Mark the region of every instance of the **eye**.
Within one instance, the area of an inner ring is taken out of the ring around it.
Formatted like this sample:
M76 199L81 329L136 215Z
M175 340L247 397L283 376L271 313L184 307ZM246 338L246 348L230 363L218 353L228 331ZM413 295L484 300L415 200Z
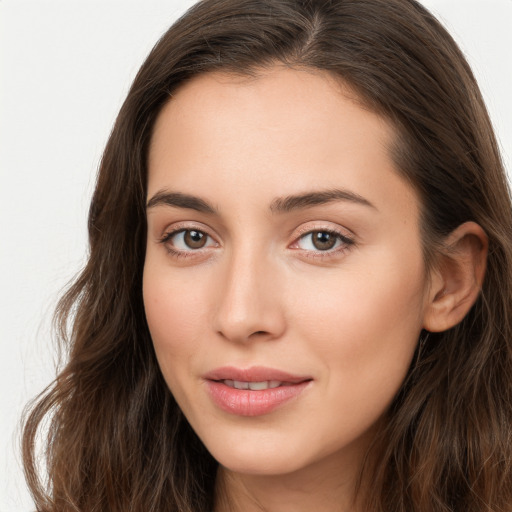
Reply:
M205 232L195 229L182 229L177 231L172 232L165 235L161 242L169 246L174 250L179 251L192 251L214 246L216 246L215 241Z
M301 249L306 251L323 252L334 252L338 249L345 248L353 243L353 241L340 233L328 230L314 230L302 235L294 244L295 248Z
M301 237L298 242L298 246L302 249L307 250L315 250L326 251L335 248L336 244L339 244L339 236L334 233L326 231L314 231Z

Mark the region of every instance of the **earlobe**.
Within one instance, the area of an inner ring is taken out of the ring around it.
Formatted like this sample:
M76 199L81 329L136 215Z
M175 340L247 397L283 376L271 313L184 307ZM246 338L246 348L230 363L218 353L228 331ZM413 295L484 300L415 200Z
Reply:
M477 299L484 279L488 248L488 239L483 229L477 224L473 222L466 222L454 230L445 240L443 252L439 256L438 262L431 276L431 284L424 319L423 328L431 332L441 332L451 328L461 322Z

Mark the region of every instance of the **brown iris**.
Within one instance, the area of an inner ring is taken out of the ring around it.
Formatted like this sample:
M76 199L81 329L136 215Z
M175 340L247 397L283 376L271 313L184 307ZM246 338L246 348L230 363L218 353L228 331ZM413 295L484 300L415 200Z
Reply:
M337 239L337 235L324 231L315 231L311 233L313 246L317 249L323 251L328 250L333 248L336 243Z
M205 246L207 240L207 236L203 232L195 230L186 230L184 234L184 241L186 245L192 249L199 249Z

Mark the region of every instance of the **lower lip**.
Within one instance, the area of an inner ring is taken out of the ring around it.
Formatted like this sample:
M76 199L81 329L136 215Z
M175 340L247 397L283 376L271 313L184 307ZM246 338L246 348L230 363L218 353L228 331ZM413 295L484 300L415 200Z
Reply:
M244 416L257 416L267 414L297 397L304 391L311 381L304 381L296 384L280 386L276 388L261 390L242 390L230 387L219 381L207 380L207 389L214 403L224 411L235 415Z

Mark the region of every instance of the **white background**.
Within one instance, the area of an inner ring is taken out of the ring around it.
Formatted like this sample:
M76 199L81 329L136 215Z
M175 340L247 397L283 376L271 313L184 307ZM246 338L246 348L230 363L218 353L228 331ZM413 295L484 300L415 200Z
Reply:
M25 403L52 380L55 354L52 345L49 319L60 291L82 266L86 252L86 216L97 166L114 119L137 69L157 39L186 8L193 4L193 0L59 0L0 0L0 384L0 512L33 510L23 479L18 456L19 419ZM509 174L512 166L512 0L423 0L424 4L440 17L465 51L479 81L499 137Z

